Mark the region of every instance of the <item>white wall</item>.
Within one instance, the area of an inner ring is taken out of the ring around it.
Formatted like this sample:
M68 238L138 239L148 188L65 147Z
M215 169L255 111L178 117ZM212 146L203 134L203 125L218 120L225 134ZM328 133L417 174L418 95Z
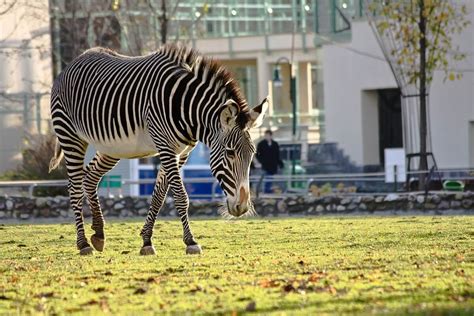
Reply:
M362 55L357 52L368 52L372 55L383 56L381 51L369 25L366 21L353 22L352 35L352 42L345 44L332 44L323 46L324 91L325 95L326 139L338 143L354 162L361 165L372 163L376 153L367 153L366 150L378 150L378 146L368 146L363 134L367 128L366 124L373 125L372 122L365 122L367 118L362 116L364 99L362 96L363 90L372 90L386 88L397 88L388 64L375 58ZM437 72L432 85L430 98L431 114L430 121L432 132L433 151L439 167L443 168L456 167L468 167L473 159L469 153L474 151L469 141L470 121L474 121L474 23L471 23L468 29L455 39L460 46L460 50L468 54L468 58L453 67L469 70L465 72L462 79L454 82L444 81L444 73ZM471 13L470 19L474 22L474 18ZM469 3L472 11L473 4Z
M356 53L352 49L367 52L382 57L382 53L369 25L365 22L354 22L352 26L352 43L323 45L322 53L324 76L325 115L326 141L331 142L337 142L344 151L350 156L351 160L357 164L362 165L373 163L374 154L364 153L364 146L363 135L365 119L362 115L362 104L365 99L362 94L363 90L370 90L388 88L396 88L396 84L389 67L386 62ZM374 145L369 148L375 149Z
M473 146L472 140L469 136L470 132L470 122L474 120L474 3L472 0L461 0L468 3L469 8L471 25L461 34L456 38L454 47L459 44L460 51L467 53L467 58L461 62L453 65L454 69L464 69L462 80L444 82L445 72L436 72L430 93L431 115L431 122L433 149L436 158L439 165L446 168L470 167L474 167L472 163L474 159L470 150Z

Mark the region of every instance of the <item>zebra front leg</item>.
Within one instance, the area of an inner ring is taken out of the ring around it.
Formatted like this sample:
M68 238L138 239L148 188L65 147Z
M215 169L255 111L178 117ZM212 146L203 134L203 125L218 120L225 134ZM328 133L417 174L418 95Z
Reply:
M143 246L140 251L140 255L152 255L156 254L155 249L152 244L152 240L153 230L156 218L165 200L168 190L168 183L163 169L160 169L157 178L154 189L150 206L146 220L144 225L140 233L143 239Z
M86 168L83 186L92 215L92 228L95 232L91 237L91 242L94 248L98 251L103 251L105 244L104 221L103 215L101 210L97 192L99 182L104 175L116 165L119 159L108 156L97 152Z
M189 225L188 213L189 201L179 170L179 160L177 155L160 153L162 167L165 171L168 182L172 191L175 202L175 206L180 217L183 227L183 240L186 245L186 254L200 254L202 251L200 245L195 240Z

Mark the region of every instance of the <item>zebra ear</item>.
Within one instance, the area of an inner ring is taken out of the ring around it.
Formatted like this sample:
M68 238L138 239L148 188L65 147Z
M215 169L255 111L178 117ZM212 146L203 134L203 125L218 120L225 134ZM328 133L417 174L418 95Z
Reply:
M269 97L266 97L261 103L250 110L250 118L248 124L247 122L247 127L250 128L256 128L261 126L262 125L265 114L269 106Z
M235 125L235 120L239 112L239 108L237 104L234 100L230 99L225 102L224 107L220 115L221 125L222 123L223 128L231 127L234 123Z

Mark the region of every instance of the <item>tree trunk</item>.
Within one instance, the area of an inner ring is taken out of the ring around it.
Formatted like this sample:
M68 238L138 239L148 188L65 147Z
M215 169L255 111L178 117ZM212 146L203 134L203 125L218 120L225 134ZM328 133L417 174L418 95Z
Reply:
M167 40L167 32L168 22L167 9L166 0L161 0L161 8L160 27L161 43L162 45L166 44Z
M419 171L428 171L427 154L427 104L426 81L426 18L424 15L424 8L425 10L424 0L419 0L420 19L419 20L420 37L419 41L420 51L420 87L419 91L420 105L420 158ZM424 173L419 176L419 189L424 190L426 182L426 174Z

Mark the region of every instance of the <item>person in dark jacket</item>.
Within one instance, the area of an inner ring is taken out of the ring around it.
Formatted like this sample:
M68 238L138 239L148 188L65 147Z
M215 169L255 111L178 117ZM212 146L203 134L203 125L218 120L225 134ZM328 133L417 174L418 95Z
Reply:
M271 130L267 130L264 135L264 139L258 143L256 157L259 163L261 164L264 174L270 176L274 175L278 173L278 168L283 168L283 163L280 159L279 144L272 139L273 134ZM271 192L272 184L269 180L265 184L265 192Z

